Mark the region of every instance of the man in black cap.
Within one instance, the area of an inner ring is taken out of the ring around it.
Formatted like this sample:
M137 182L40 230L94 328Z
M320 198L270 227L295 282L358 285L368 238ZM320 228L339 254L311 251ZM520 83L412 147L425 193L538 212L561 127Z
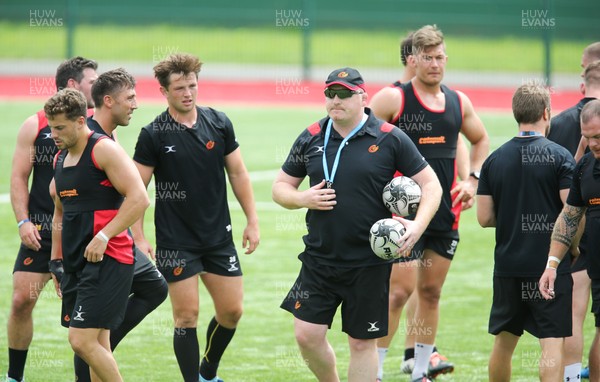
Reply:
M325 337L337 309L341 304L342 330L348 334L350 351L348 381L375 381L378 361L376 339L387 335L389 279L392 261L379 258L372 253L369 243L369 229L377 220L392 217L380 198L384 187L398 170L415 180L421 187L423 197L414 221L397 218L407 229L397 244L399 253L407 254L426 228L439 205L442 191L436 175L405 133L396 127L376 118L366 106L367 98L363 80L357 70L343 67L332 72L327 79L325 91L327 116L304 130L293 144L289 155L273 184L273 200L287 209L308 208L306 218L308 234L303 237L305 249L299 256L302 266L297 280L281 306L295 315L295 333L303 358L319 381L339 381L334 351ZM306 190L297 189L307 175L310 181L310 188Z

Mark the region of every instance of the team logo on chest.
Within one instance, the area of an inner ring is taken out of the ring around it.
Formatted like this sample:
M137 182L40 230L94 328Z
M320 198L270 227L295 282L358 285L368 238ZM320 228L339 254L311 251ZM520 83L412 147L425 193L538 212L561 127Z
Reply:
M165 150L166 150L165 153L167 153L176 152L175 147L175 145L171 145L173 146L164 146Z

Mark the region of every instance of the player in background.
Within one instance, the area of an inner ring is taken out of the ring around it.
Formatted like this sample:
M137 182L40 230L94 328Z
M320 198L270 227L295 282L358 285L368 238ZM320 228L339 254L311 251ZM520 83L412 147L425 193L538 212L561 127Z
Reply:
M86 103L82 93L73 89L64 89L49 99L44 107L54 142L60 150L54 161L55 170L54 179L49 188L55 202L52 237L52 258L63 258L64 274L61 281L62 309L62 325L69 328L69 341L73 350L90 365L93 381L119 382L122 378L110 348L110 330L116 330L125 316L134 270L134 244L128 227L138 220L150 203L141 178L133 162L119 145L104 135L93 133L86 125Z
M408 253L425 229L438 207L441 195L441 187L433 171L408 137L397 128L375 117L366 106L367 98L362 77L356 69L342 68L330 73L325 83L325 104L328 116L310 126L300 134L291 149L291 153L274 181L272 192L274 201L288 209L307 208L308 233L303 238L306 248L299 256L303 266L294 285L301 285L308 295L305 299L286 298L280 306L294 315L295 337L307 365L319 381L337 382L336 356L326 337L337 309L341 305L342 329L348 336L350 355L348 382L374 381L377 374L377 338L387 335L388 319L390 261L382 260L372 253L369 242L369 229L375 221L391 215L381 201L382 189L398 170L419 183L423 195L414 222L398 218L408 229L398 244L400 253ZM299 186L308 175L311 188L299 191Z
M383 366L389 347L398 328L403 308L406 305L405 322L405 344L403 360L400 368L403 373L411 374L414 367L415 328L413 328L414 316L416 310L417 298L414 290L416 279L417 260L398 261L393 265L390 283L390 309L388 335L378 340L378 354L379 358L378 379L383 380ZM376 116L389 122L394 119L394 112L387 115L378 115L378 101L389 97L393 97L397 88L414 78L416 74L415 68L407 63L412 55L412 43L413 31L400 42L400 60L404 68L400 79L392 84L391 88L384 88L375 95L375 102L370 103ZM458 140L456 158L458 178L465 180L469 178L469 156L468 149L463 137ZM451 370L454 366L434 348L430 361L430 370L443 372ZM460 204L462 211L471 207L475 199L473 198ZM409 297L405 293L410 293Z
M590 101L600 96L600 66L596 65L588 71L589 66L596 60L600 60L600 41L585 48L582 55L581 65L584 69L582 74L583 82L581 87L584 97L575 105L569 108L552 118L547 138L568 149L577 160L582 157L587 146L583 144L580 155L576 152L581 142L586 142L581 135L580 115L583 107ZM579 255L573 263L571 268L574 285L573 290L573 335L565 339L565 381L572 380L578 375L589 378L589 368L581 369L584 343L583 326L588 307L590 292L591 281L586 271L588 254L585 245L587 239L584 231L580 242Z
M243 310L242 270L233 240L231 220L227 200L226 173L236 197L246 215L247 223L242 235L242 243L246 254L252 254L259 244L259 228L252 187L231 122L225 114L211 108L197 106L198 76L202 64L197 57L187 54L173 54L157 64L153 70L168 104L168 109L140 131L133 159L147 187L153 175L157 191L155 212L156 248L157 267L167 280L174 318L173 347L184 382L222 381L217 375L220 359L234 335ZM196 329L198 320L199 300L198 282L199 276L212 298L216 312L206 330L206 347L201 363ZM150 247L144 236L142 219L132 229L136 242L145 250Z
M438 370L429 367L439 320L439 302L443 285L459 240L458 229L458 217L463 203L471 203L479 176L479 169L487 155L489 147L489 138L468 97L460 92L452 90L441 84L447 60L442 32L436 27L427 25L413 33L413 47L407 63L415 69L415 78L397 88L386 88L374 97L371 106L376 114L383 116L406 132L433 168L441 182L444 192L440 208L411 255L411 259L418 259L416 290L418 299L417 310L413 320L415 336L415 365L411 375L414 380L420 380L425 375L433 378L438 374L453 370L445 368ZM470 175L467 180L456 181L457 166L456 153L460 131L471 144L470 163ZM404 296L410 295L412 284L405 286Z
M493 300L489 322L489 333L496 336L488 367L490 382L510 381L512 356L524 329L540 340L541 352L539 367L539 375L542 382L560 382L563 378L564 337L571 336L572 280L570 276L570 265L566 262L559 266L547 257L552 226L546 223L555 222L569 193L575 162L573 157L565 148L545 138L551 115L549 91L542 86L525 84L519 87L513 95L512 104L513 115L518 125L518 134L491 154L483 164L478 190L477 213L478 221L482 227L495 227L495 238L493 288ZM557 291L553 301L546 301L539 292L537 283L546 266L554 267L553 272L557 275Z
M552 299L560 292L560 286L555 284L556 276L556 265L562 263L564 255L567 263L570 252L570 248L576 246L581 221L585 221L585 230L588 234L586 244L587 253L596 254L600 249L600 237L597 233L600 229L600 210L598 202L600 198L600 183L596 175L600 157L600 100L591 100L583 108L581 112L581 134L588 142L590 151L577 163L567 201L554 225L548 256L548 260L551 266L546 269L539 282L540 291L545 299ZM590 349L589 358L589 378L593 381L600 380L600 276L600 259L596 256L588 256L588 271L591 281L592 311L595 318L595 336Z
M53 176L52 161L58 150L52 138L44 111L40 111L25 120L18 133L16 146L13 158L10 191L12 205L22 243L13 268L13 290L10 311L7 324L8 354L9 363L8 367L7 380L11 382L22 380L29 347L33 337L33 322L32 313L41 292L50 278L51 271L60 276L63 270L60 261L50 263L51 239L51 225L54 206L48 191L48 187ZM86 98L88 110L92 112L94 105L91 95L91 87L97 76L97 62L81 57L74 57L59 65L56 72L55 81L57 89L71 88L80 90ZM31 177L31 190L28 186Z
M128 126L132 115L137 106L135 87L135 78L121 68L101 73L94 83L91 92L95 107L94 115L87 118L87 125L92 131L115 139L116 130L118 126ZM135 261L134 268L134 274L124 320L116 329L110 331L110 346L113 351L125 336L165 300L168 294L168 287L166 281L147 256L154 256L152 251L143 252L137 246L134 250ZM89 367L79 356L75 355L75 373L77 382L85 382L90 381Z

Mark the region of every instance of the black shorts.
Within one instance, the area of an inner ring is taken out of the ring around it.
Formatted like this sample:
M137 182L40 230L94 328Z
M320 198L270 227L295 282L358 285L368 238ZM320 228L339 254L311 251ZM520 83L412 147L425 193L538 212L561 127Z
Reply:
M35 251L21 244L14 264L13 273L19 271L37 273L49 273L49 268L48 264L50 260L51 250L51 239L47 238L44 238L40 241L41 247L39 251Z
M120 325L124 318L132 283L134 268L134 264L124 264L118 262L110 256L105 255L103 261L96 263L86 262L82 270L75 273L65 273L61 282L62 300L62 315L61 322L64 327L116 329Z
M595 327L600 329L600 279L591 279L591 288L592 304L591 311L595 317Z
M357 339L372 339L386 336L388 331L389 278L391 273L392 263L360 268L346 268L318 265L308 265L303 263L297 280L281 304L281 308L290 312L298 319L315 324L326 325L330 328L338 307L341 303L342 330L350 336Z
M395 260L395 262L405 262L422 259L425 249L429 249L441 256L452 261L459 242L459 238L458 231L452 231L447 235L441 236L427 233L423 234L419 240L415 244L411 252L410 256L400 258Z
M488 330L490 334L496 335L503 331L511 333L517 336L521 336L525 330L537 338L564 338L572 335L572 290L573 282L570 274L558 274L555 283L555 298L551 300L544 300L539 289L539 278L507 277L493 277L493 302L490 315Z
M223 247L203 252L198 252L186 250L169 249L162 247L157 247L156 254L156 266L168 282L180 281L188 278L200 273L211 273L224 276L242 276L241 265L234 244L231 243Z

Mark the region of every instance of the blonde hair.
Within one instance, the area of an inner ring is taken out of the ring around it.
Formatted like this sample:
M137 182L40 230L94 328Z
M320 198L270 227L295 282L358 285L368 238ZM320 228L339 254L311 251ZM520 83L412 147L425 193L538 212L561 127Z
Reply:
M415 55L428 49L428 48L435 47L439 45L444 43L444 38L443 34L440 29L439 30L435 24L433 25L426 25L422 27L413 34L412 39L412 54Z

